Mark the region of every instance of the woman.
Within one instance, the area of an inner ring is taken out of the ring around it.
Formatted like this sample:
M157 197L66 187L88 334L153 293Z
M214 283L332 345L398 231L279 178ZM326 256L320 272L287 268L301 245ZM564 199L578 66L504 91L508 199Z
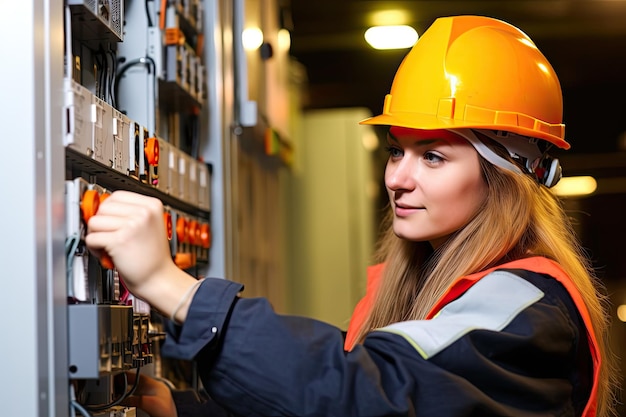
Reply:
M92 251L111 255L129 290L178 323L163 348L163 354L198 361L202 381L214 400L205 414L183 411L183 403L174 403L164 387L147 379L134 403L156 411L155 400L166 404L162 416L201 415L210 415L222 406L234 415L285 416L467 416L608 415L611 411L614 375L606 340L608 318L603 297L560 204L548 189L560 179L560 165L546 153L551 146L567 149L562 122L562 98L558 80L547 60L524 33L502 21L473 15L437 19L402 62L381 114L362 123L388 126L389 159L384 177L390 200L389 224L379 246L380 264L371 269L366 297L357 306L345 342L339 329L317 321L274 314L266 300L239 298L242 287L234 282L208 278L200 282L180 271L169 259L162 223L162 206L158 200L126 192L113 193L90 221L87 243Z

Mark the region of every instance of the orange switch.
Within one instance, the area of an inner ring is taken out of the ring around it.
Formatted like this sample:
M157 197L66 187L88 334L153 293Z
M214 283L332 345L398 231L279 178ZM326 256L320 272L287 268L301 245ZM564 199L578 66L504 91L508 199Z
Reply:
M177 239L179 243L183 243L187 242L188 234L188 227L187 222L185 218L181 216L177 220L176 225L176 229Z
M167 212L164 212L163 217L164 217L164 221L166 228L167 239L170 240L172 239L173 231L172 218L171 213Z
M193 258L191 253L186 252L184 253L177 253L175 256L174 261L177 266L181 269L187 269L193 266L194 265Z
M201 244L201 224L199 223L198 222L195 230L194 243L194 244L198 246L202 245Z
M203 223L200 228L200 236L201 246L206 249L210 248L211 236L211 232L210 225L207 223Z
M91 217L97 213L100 203L109 197L110 193L103 193L101 196L96 189L85 190L81 199L80 206L84 220L87 222ZM113 269L114 267L113 262L109 255L105 253L103 253L100 258L100 263L104 269Z
M192 219L189 223L188 232L188 239L189 243L193 245L197 244L196 239L196 238L198 231L198 225L197 221L193 220Z
M83 220L87 223L92 216L95 215L99 207L100 201L100 197L98 191L93 189L89 189L84 192L81 199L80 203L80 207L82 214Z
M149 165L154 166L158 166L159 158L159 144L157 138L147 138L144 148L145 154Z

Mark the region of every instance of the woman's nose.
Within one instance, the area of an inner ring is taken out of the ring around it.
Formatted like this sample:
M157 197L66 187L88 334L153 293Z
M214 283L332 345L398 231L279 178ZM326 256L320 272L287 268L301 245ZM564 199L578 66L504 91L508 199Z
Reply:
M397 162L388 163L385 174L385 182L387 187L391 190L412 190L415 186L415 178L414 165L409 158L404 157L403 159Z

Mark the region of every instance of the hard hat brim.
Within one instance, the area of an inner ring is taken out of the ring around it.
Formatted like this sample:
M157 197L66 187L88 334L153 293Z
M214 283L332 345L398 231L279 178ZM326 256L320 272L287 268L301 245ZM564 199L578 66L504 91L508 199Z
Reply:
M477 129L502 130L512 132L520 135L545 140L562 149L566 150L570 148L570 144L558 136L547 133L537 130L516 125L495 125L492 123L477 123L469 121L447 118L443 118L425 114L407 113L408 114L394 113L393 115L383 114L365 119L359 122L359 124L368 125L378 125L395 126L416 129L426 130L466 128Z

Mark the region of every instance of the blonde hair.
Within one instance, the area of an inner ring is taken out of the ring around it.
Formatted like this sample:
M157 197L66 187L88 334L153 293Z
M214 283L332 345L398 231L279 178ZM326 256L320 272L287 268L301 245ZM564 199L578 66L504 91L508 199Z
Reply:
M609 350L607 337L610 318L607 312L608 301L587 257L560 202L549 189L537 183L533 178L498 168L479 157L484 179L488 185L485 200L471 221L434 252L428 242L413 242L398 238L391 227L393 213L389 209L383 224L383 234L378 244L376 261L385 263L385 268L372 310L359 331L357 340L362 341L371 330L399 321L423 319L455 279L510 261L531 256L544 256L557 262L569 276L579 291L589 311L602 359L598 395L598 416L612 415L617 377L614 357Z

